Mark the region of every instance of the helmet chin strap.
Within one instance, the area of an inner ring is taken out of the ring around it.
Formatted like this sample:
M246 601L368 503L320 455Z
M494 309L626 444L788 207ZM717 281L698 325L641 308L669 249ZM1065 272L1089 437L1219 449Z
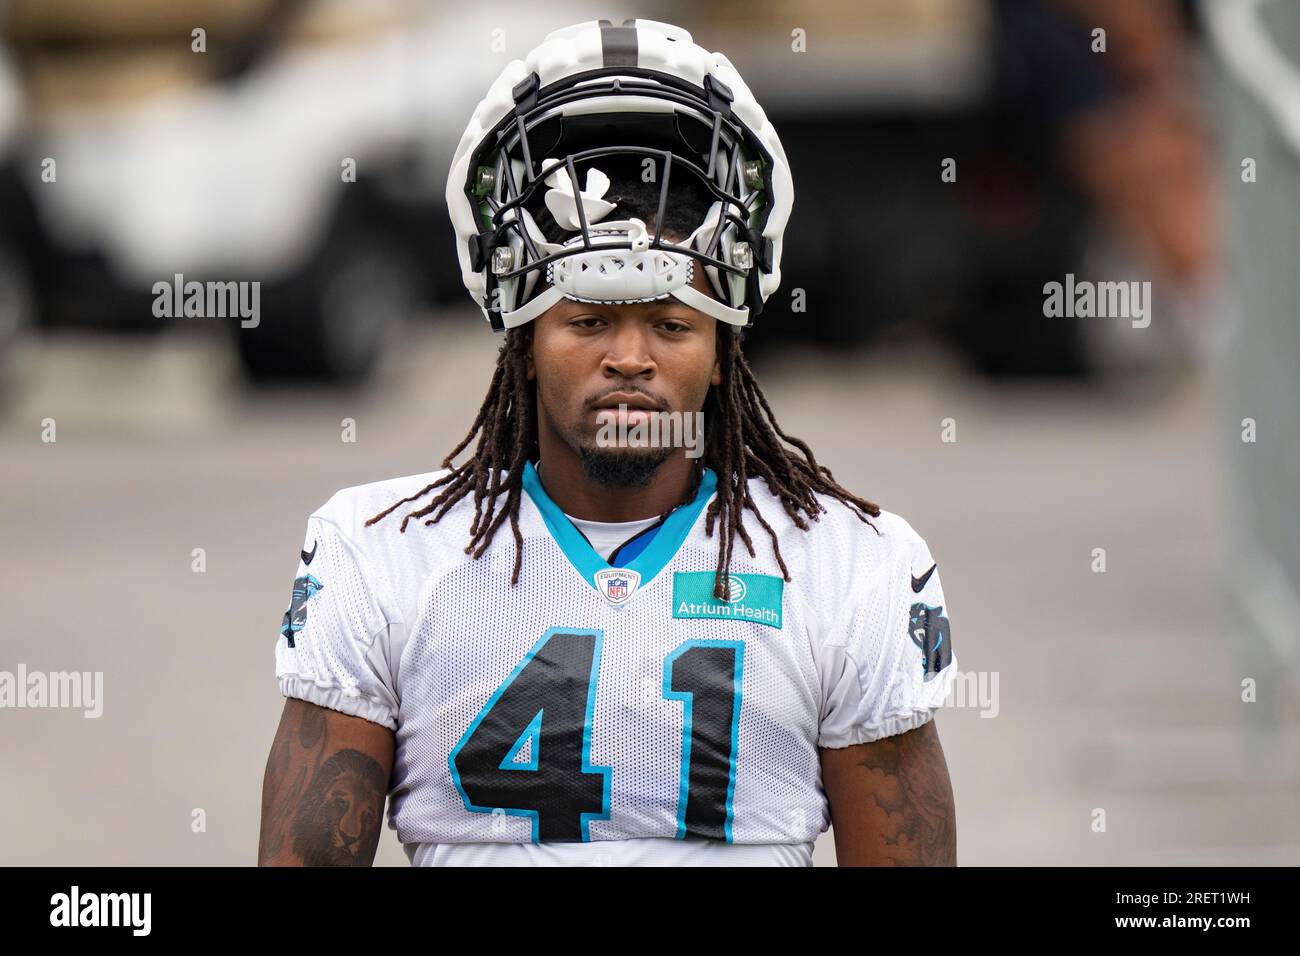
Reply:
M622 304L656 301L671 296L691 308L731 325L744 326L748 321L749 308L734 309L692 286L695 263L690 255L650 247L646 225L639 217L627 220L607 222L589 230L593 248L557 259L546 267L549 287L515 310L502 312L501 317L505 328L516 328L539 316L562 298L583 302ZM540 243L547 256L582 243L580 235L563 244ZM629 243L631 248L600 248Z

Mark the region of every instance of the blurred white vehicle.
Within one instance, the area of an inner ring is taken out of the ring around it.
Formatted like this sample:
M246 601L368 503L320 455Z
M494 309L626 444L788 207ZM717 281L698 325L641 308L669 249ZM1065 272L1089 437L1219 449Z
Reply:
M399 322L441 294L464 294L438 286L456 273L443 192L452 149L476 100L503 63L573 11L549 9L508 18L513 45L492 53L493 29L502 19L483 10L446 11L421 5L414 17L404 14L323 40L279 37L295 28L282 9L239 49L207 52L212 79L114 109L63 109L49 119L28 147L30 175L38 176L40 157L57 158L58 188L38 189L42 219L65 258L52 294L60 318L77 324L156 325L152 288L181 274L186 282L260 282L260 315L255 327L234 318L179 318L176 322L220 322L230 329L246 370L257 380L309 377L342 382L364 378L385 351Z

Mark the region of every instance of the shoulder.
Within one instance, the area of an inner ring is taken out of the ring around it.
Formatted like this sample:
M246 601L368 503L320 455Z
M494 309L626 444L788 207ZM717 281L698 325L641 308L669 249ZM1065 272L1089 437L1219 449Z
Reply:
M435 523L427 524L442 507L408 521L403 531L403 518L427 509L447 486L432 487L450 473L447 469L395 477L339 489L309 516L303 551L314 555L317 541L324 561L320 571L372 591L391 620L411 620L423 592L432 582L455 572L473 560L466 552L475 511L472 493L460 499ZM483 560L498 560L493 554Z
M348 536L356 537L368 520L408 497L415 497L448 474L448 469L432 472L389 478L339 489L325 502L312 512L310 516L334 525ZM427 505L436 495L439 488L428 491L416 501L410 502L405 510L398 508L390 516L398 518L423 505Z
M433 487L450 472L446 469L436 471L395 477L339 489L311 514L309 521L321 527L324 533L338 535L373 569L394 573L395 565L416 564L425 570L463 558L474 511L472 495L462 498L436 524L425 524L436 512L410 519L402 530L403 519L416 512L424 511L443 491L445 486Z
M867 515L829 495L819 493L816 497L823 509L814 519L801 512L807 527L800 529L787 513L779 498L771 492L763 478L751 478L749 483L751 496L765 520L770 524L781 542L783 553L804 554L811 559L823 559L842 566L851 563L886 563L904 559L925 548L925 540L905 516L883 508L877 516Z
M817 495L824 509L814 520L805 518L805 530L795 525L776 496L771 493L762 479L751 480L751 496L777 535L783 559L791 575L791 588L820 613L879 599L889 600L905 591L910 593L912 579L922 578L934 562L927 541L904 515L882 508L876 517L861 513L829 495ZM754 539L757 547L766 535L761 532ZM753 537L752 517L746 516Z

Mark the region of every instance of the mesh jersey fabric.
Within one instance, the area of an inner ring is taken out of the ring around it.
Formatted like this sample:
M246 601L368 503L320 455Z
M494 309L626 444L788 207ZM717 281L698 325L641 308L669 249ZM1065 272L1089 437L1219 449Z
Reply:
M750 863L768 847L768 861L810 864L812 842L830 823L817 749L862 743L921 726L946 699L957 668L940 579L926 541L901 517L885 510L868 524L834 499L806 532L796 528L762 479L751 479L749 491L777 536L791 579L775 590L781 626L739 618L681 616L680 592L716 568L718 539L705 533L702 506L675 551L620 605L612 605L553 536L532 493L522 494L519 521L524 544L519 583L509 585L516 544L507 529L478 560L465 554L474 503L464 498L433 526L418 519L399 532L403 508L368 529L365 520L445 474L438 471L341 489L309 517L293 597L275 648L280 692L384 725L395 731L396 748L387 819L414 862L559 862L582 859L584 843L590 860L644 859L702 861L699 836L720 848L744 846ZM731 575L771 593L780 575L766 533L751 528L756 557L740 545L732 556ZM483 793L519 796L484 803ZM482 742L495 732L495 750Z

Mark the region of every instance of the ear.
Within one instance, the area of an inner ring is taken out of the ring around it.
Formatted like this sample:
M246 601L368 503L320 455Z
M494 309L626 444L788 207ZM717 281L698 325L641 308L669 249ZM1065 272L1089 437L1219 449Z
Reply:
M720 358L715 360L710 380L711 385L721 385L721 367Z
M532 354L531 351L526 356L526 379L530 381L534 380L536 376L536 372Z

